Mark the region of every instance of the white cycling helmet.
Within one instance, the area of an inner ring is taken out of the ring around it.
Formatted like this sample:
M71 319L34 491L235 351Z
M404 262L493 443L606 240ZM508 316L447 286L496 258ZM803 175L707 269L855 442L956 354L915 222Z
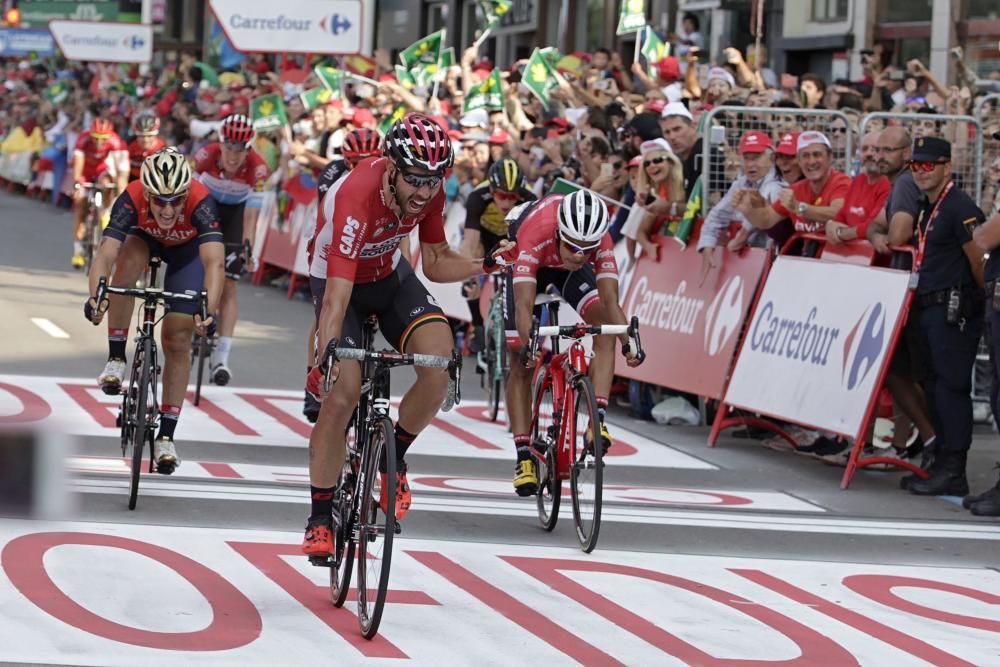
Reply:
M141 165L140 174L140 180L145 190L154 196L168 197L178 195L188 191L192 177L192 172L185 156L174 148L170 147L159 150L146 158Z
M562 236L587 243L597 242L604 236L610 225L610 217L606 206L600 197L588 190L578 190L566 196L560 204L558 212L558 229Z

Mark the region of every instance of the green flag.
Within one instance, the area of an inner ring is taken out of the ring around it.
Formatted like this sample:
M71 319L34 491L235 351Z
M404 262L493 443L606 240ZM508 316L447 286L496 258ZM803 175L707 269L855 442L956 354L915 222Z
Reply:
M539 49L539 53L549 62L552 67L555 67L558 62L562 57L562 55L556 47L547 47Z
M405 116L408 108L405 104L401 103L394 108L392 113L384 117L380 122L377 127L378 132L383 136L386 135L393 124Z
M395 65L394 68L397 80L406 90L412 90L417 84L415 79L409 69L399 65Z
M462 110L463 114L473 110L482 108L488 111L499 111L504 109L504 90L500 70L495 68L490 75L479 84L473 86L465 97Z
M316 66L313 71L315 75L320 82L330 93L330 99L340 99L342 96L342 87L343 73L336 68L328 66Z
M669 44L660 39L657 33L651 28L647 26L644 30L642 45L640 51L641 55L647 59L647 69L649 76L653 81L657 80L658 72L654 65L654 63L668 56L670 52Z
M703 179L699 177L688 200L684 213L681 219L673 230L673 238L680 243L682 247L686 248L689 239L694 226L697 219L701 217L702 207L702 187Z
M491 31L499 25L504 15L509 12L512 3L508 0L479 0L478 4L483 14L485 22L484 31Z
M277 94L269 94L252 99L250 107L251 117L254 130L260 132L265 132L280 128L287 124L287 117L281 97Z
M427 89L431 87L439 72L439 67L437 63L434 64L414 67L411 72L412 77L415 82L416 86Z
M412 69L421 65L425 66L432 65L436 68L444 46L444 30L442 29L419 40L400 53L399 57L403 66Z
M61 81L57 81L43 90L43 96L51 103L55 105L61 104L69 95L69 90L65 83Z
M555 70L545 57L536 49L526 65L522 81L540 100L547 108L550 104L550 97L552 92L559 84Z
M583 189L581 186L560 177L556 179L549 191L548 194L554 194L569 195L576 191Z
M646 25L645 6L645 0L623 0L621 5L620 16L616 34L622 35L636 32L640 30Z
M332 91L324 86L320 86L303 92L300 97L306 110L311 110L328 103L333 97Z

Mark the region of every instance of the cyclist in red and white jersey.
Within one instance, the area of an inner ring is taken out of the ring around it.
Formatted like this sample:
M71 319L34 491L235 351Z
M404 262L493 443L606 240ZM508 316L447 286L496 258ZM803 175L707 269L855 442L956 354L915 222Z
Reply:
M112 123L108 119L97 118L93 122L89 131L80 135L74 148L73 169L74 193L74 245L72 266L79 269L85 265L82 242L86 233L84 217L85 213L86 190L82 187L82 183L93 183L104 191L104 202L100 212L102 221L115 195L124 191L129 179L129 157L127 145L114 130Z
M263 158L250 147L255 133L249 119L243 114L233 114L224 119L220 128L220 141L206 146L196 153L194 160L195 178L210 191L218 206L226 247L226 278L219 317L219 335L210 364L212 381L219 385L227 385L233 375L228 364L234 330L238 318L237 287L246 259L243 250L246 241L253 247L262 200L262 193L270 172Z
M324 235L324 245L329 243L329 228L325 226L323 200L328 190L348 173L362 159L381 155L381 137L377 131L359 127L346 134L341 149L341 157L330 161L319 174L317 186L318 198L317 214L315 228L306 232L309 238L308 251L311 276L314 257L314 249L318 236ZM321 403L306 389L304 399L303 414L311 424L316 422ZM315 338L317 322L314 318L307 339L307 368L310 372L315 364ZM325 279L326 271L324 258L322 268L317 267L316 278ZM314 305L318 305L318 298L314 295Z
M483 272L482 261L466 258L450 248L445 238L443 214L445 195L441 184L453 162L452 143L443 129L426 115L411 114L396 122L386 136L382 158L366 158L327 191L323 205L330 241L315 246L316 259L325 263L325 274L311 276L311 285L319 305L319 351L323 351L334 338L339 346L359 347L364 318L375 313L383 336L400 352L449 356L455 344L447 318L406 261L401 261L399 242L417 228L424 272L434 282L458 282ZM346 455L345 431L360 394L361 365L353 361L339 361L331 371L336 383L324 401L310 439L310 477L312 506L302 550L311 557L332 553L332 504ZM395 433L398 465L396 516L401 520L410 507L411 495L406 476L404 453L441 407L449 384L446 369L416 367L416 380L400 403ZM310 373L306 386L316 395L321 394L323 373L319 366ZM383 511L389 511L383 498Z
M586 323L598 325L629 323L619 304L618 269L614 254L614 244L609 231L610 217L604 202L590 190L580 190L567 196L551 195L523 209L509 228L509 238L515 239L519 252L512 271L506 278L506 329L513 360L528 349L535 297L553 284ZM523 497L537 493L538 482L535 463L530 453L531 385L534 360L523 358L523 363L512 363L507 384L507 404L517 456L514 481L515 491ZM593 357L588 371L595 390L599 411L602 446L607 448L613 441L603 421L614 370L614 337L597 335L593 341ZM628 346L627 336L621 335L622 349L631 367L642 362ZM588 430L588 441L592 442L592 433Z
M166 147L164 140L158 136L160 121L158 117L151 113L144 113L137 116L133 124L133 131L135 136L128 146L130 162L130 177L134 180L139 178L142 164L147 157Z

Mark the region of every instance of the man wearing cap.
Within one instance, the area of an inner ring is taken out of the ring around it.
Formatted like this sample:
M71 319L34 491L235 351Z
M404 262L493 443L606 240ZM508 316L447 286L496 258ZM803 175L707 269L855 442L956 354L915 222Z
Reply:
M927 339L930 371L925 386L937 437L933 460L926 480L912 480L908 485L910 492L917 495L966 495L969 491L965 473L967 455L972 436L972 373L983 323L983 251L973 239L974 229L986 219L969 195L955 185L951 176L951 144L937 137L922 137L915 140L910 168L914 181L923 194L915 230L917 286L910 316L917 320Z
M792 184L802 180L803 176L800 168L798 164L797 153L797 143L800 132L788 132L781 135L778 143L775 149L775 163L778 173L787 184Z
M820 132L809 131L800 133L797 144L797 156L804 178L781 191L778 201L767 207L758 206L753 196L737 195L733 205L746 215L753 225L760 229L771 229L786 218L791 220L795 232L822 233L826 222L834 217L842 207L851 183L850 177L832 168L832 149L829 140Z
M735 88L736 84L735 79L729 71L721 67L712 67L708 73L708 80L703 101L707 104L716 105L726 100Z
M877 158L877 144L880 132L868 132L862 139L860 148L861 164L861 172L853 178L842 208L826 225L825 229L827 238L831 243L838 244L857 239L867 239L867 227L882 209L889 195L891 187L888 178L880 173Z
M660 116L654 113L644 112L635 115L632 119L623 125L620 131L621 148L625 150L630 159L640 154L640 147L643 142L664 137L660 124Z
M740 175L732 184L721 200L710 211L706 217L696 246L703 258L703 276L711 267L718 266L718 250L720 238L734 222L742 223L740 230L729 244L730 250L737 250L746 243L757 245L753 236L757 236L763 241L762 235L753 235L755 229L743 213L734 208L732 204L734 195L742 190L757 191L768 204L775 202L786 185L774 167L772 142L766 133L751 131L744 134L740 141L739 148L742 169Z
M664 138L668 141L674 152L682 161L684 168L685 194L689 197L696 182L702 171L702 138L698 136L692 114L682 102L671 102L665 106L661 114L660 126Z

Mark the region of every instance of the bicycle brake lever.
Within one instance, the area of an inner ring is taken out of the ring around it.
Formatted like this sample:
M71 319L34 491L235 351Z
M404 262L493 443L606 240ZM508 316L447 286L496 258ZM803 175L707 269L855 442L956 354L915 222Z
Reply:
M331 338L324 355L323 362L324 382L323 387L324 393L328 393L334 383L331 377L333 365L337 361L336 348L339 342L337 338Z

